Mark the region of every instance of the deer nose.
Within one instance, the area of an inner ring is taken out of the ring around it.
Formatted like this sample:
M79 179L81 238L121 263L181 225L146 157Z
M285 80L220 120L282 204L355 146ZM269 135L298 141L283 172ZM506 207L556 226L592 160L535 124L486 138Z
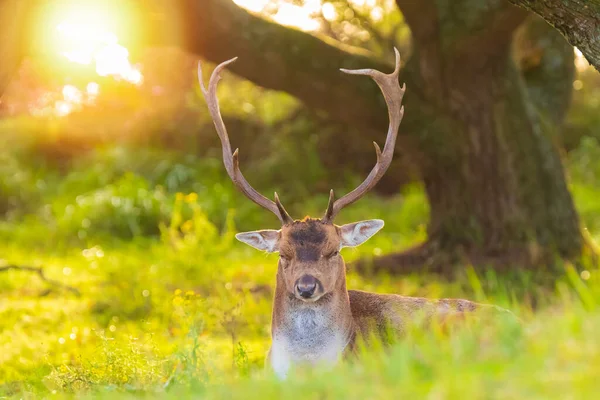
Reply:
M304 275L298 279L295 286L297 291L300 296L306 299L312 297L315 292L318 282L316 278L310 275Z

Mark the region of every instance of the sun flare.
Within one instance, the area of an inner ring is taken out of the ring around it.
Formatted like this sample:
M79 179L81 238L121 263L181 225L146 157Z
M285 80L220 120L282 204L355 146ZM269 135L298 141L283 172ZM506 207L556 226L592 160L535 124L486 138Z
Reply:
M298 28L305 31L315 31L319 29L320 25L318 21L313 18L313 14L318 12L321 8L322 0L307 0L301 5L296 5L286 1L262 0L232 0L238 5L252 12L259 13L263 12L270 3L277 3L277 12L272 16L273 20L281 24Z
M47 48L50 53L74 66L79 65L83 67L80 72L75 70L77 75L84 77L84 82L64 84L54 96L45 96L31 113L38 115L51 115L63 117L88 105L93 105L102 90L101 83L95 82L102 77L106 77L138 86L143 83L144 78L139 66L132 64L129 51L120 41L119 34L126 19L123 14L122 9L103 2L58 2L46 15L43 22Z
M134 84L139 85L142 81L142 75L139 69L132 65L129 60L129 51L123 46L119 44L117 36L113 33L96 24L91 24L87 21L78 20L74 21L66 20L58 24L57 29L63 41L64 48L60 53L72 62L87 65L94 63L96 72L99 76L112 76L118 79L122 79Z

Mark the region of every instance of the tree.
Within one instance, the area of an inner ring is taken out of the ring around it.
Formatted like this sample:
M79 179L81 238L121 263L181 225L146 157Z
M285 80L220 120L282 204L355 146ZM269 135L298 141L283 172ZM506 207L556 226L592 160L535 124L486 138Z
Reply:
M567 187L558 151L552 139L554 126L559 120L546 120L534 106L536 93L538 99L557 94L558 87L538 85L537 92L530 90L510 54L514 31L526 20L527 12L504 1L488 0L420 1L396 0L412 32L413 52L400 78L407 83L406 112L399 145L417 164L426 189L431 211L427 242L415 249L377 259L374 266L397 272L422 264L449 265L462 254L476 264L534 263L556 254L569 258L580 254L583 243L578 217ZM351 126L367 138L380 137L386 123L384 106L372 84L346 78L336 68L387 68L364 52L321 40L313 36L263 20L240 9L227 0L207 0L200 7L196 1L186 1L188 15L195 15L194 24L189 24L186 47L215 63L236 55L240 57L231 70L265 87L290 92L312 108L325 110L331 118ZM572 63L571 48L558 41L559 64ZM548 68L541 61L537 71L529 71L529 81L539 80Z
M411 250L376 259L375 267L398 273L423 264L442 269L464 256L476 265L533 265L558 255L565 258L578 257L584 245L578 218L566 182L554 135L561 122L569 100L573 59L572 48L553 30L528 16L527 12L502 0L396 0L412 34L412 53L399 78L407 84L406 111L397 146L417 167L425 187L431 210L427 242ZM148 36L158 43L178 45L215 63L239 55L239 61L231 66L231 71L264 87L289 92L311 109L326 111L329 118L348 127L345 140L367 142L374 139L381 141L387 125L385 106L376 86L367 80L352 79L338 72L338 68L375 68L388 71L392 66L366 51L337 43L273 23L240 9L230 0L178 0L176 8L171 1L159 14L164 18L147 17ZM523 48L534 47L533 56L519 58L519 66L512 55L513 42ZM364 160L366 168L371 168L374 157L360 155ZM515 32L524 24L518 40L513 40Z
M600 72L600 0L553 0L547 1L525 0L508 0L512 3L534 12L543 18L563 34L571 45L578 47L589 62Z

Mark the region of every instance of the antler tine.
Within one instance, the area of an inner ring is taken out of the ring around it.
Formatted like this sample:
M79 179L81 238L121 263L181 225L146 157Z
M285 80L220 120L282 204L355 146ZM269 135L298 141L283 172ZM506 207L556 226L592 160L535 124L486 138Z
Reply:
M285 225L293 222L293 218L289 215L281 203L279 197L275 191L274 195L275 203L282 221L282 224Z
M331 188L329 197L328 206L325 215L323 218L324 221L331 221L333 218L333 208L335 201L334 194L334 190L332 189Z
M228 174L235 185L242 192L251 200L257 204L274 213L283 225L287 224L293 221L279 201L275 194L276 202L268 199L253 188L247 181L239 169L238 148L232 153L229 139L227 131L221 115L217 94L217 85L221 79L220 72L230 64L237 60L237 56L218 65L214 70L209 80L208 88L205 87L202 75L201 62L198 63L198 76L201 89L222 145L223 161Z
M401 61L399 51L394 47L396 60L394 73L389 74L385 74L379 71L372 69L349 70L345 69L341 69L342 72L349 74L370 76L377 84L380 88L385 99L388 110L389 120L389 126L383 152L375 142L374 143L377 158L377 162L365 180L359 186L349 193L335 201L331 195L327 211L323 219L326 221L331 222L342 208L356 201L374 187L385 173L392 161L394 149L399 127L404 114L404 108L401 104L406 86L399 87L398 78L400 70Z

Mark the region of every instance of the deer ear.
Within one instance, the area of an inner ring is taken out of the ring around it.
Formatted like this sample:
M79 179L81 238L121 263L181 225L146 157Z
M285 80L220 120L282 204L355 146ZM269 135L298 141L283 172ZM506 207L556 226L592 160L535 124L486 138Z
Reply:
M280 231L276 230L258 230L260 231L245 232L236 234L236 239L253 247L260 250L270 252L275 252L279 250L279 236Z
M340 227L341 239L341 247L354 247L363 243L380 230L384 225L384 220L374 219L372 220L362 221L344 225Z

